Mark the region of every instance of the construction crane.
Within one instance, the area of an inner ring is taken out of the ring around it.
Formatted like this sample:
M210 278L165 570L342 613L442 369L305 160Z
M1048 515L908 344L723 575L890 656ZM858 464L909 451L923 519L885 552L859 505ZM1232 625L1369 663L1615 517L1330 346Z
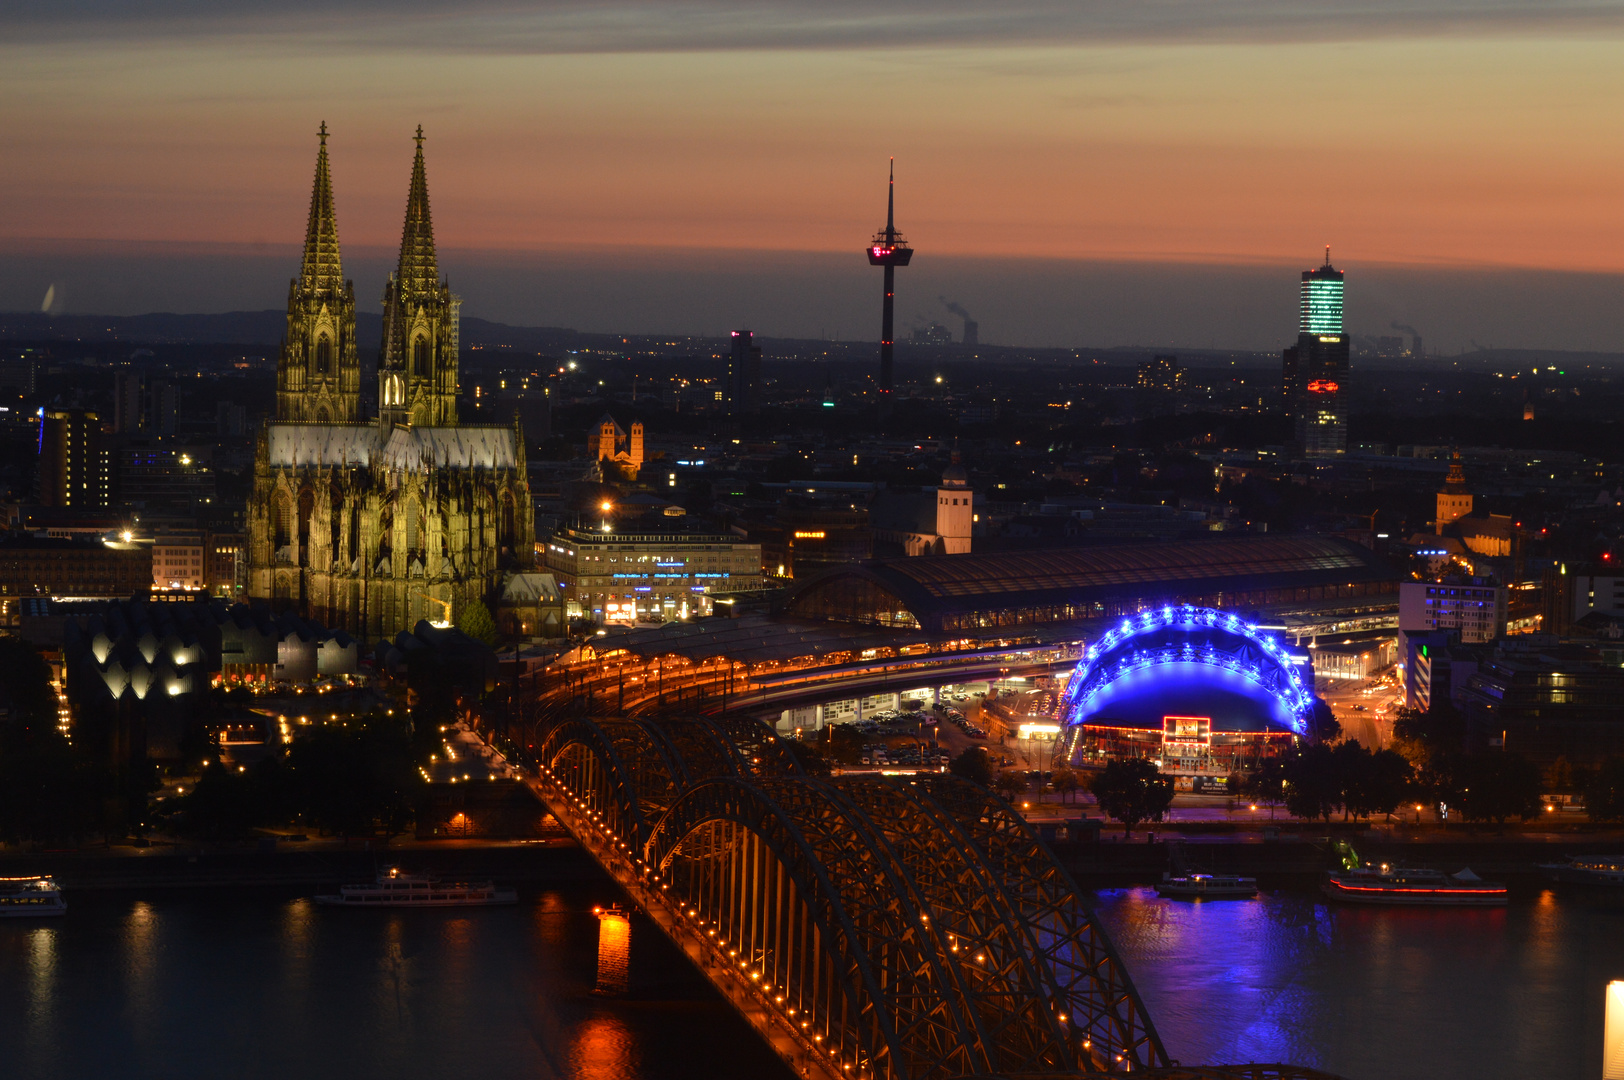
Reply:
M432 603L442 605L444 610L444 620L430 620L431 624L438 628L450 628L453 624L452 620L453 612L453 605L451 601L438 598L420 588L411 589L411 593L421 596Z

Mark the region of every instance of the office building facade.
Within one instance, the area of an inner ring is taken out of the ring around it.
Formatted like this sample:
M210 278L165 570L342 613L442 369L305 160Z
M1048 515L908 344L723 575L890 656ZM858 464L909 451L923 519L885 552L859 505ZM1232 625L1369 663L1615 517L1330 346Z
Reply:
M571 527L560 530L544 544L544 561L558 582L569 618L587 617L598 623L629 623L648 619L678 620L713 614L713 594L754 591L762 587L761 546L730 533L596 531Z
M1399 628L1406 633L1424 633L1441 630L1459 630L1462 643L1477 644L1489 642L1504 635L1507 619L1509 590L1504 586L1475 581L1469 582L1402 582L1399 588Z
M111 502L111 454L103 437L101 421L97 413L81 409L45 409L40 412L38 476L40 504L46 506L81 509L107 508Z
M1293 422L1296 444L1306 456L1317 457L1344 455L1347 444L1346 403L1350 350L1350 342L1344 326L1344 273L1331 266L1328 248L1324 266L1301 273L1299 333L1298 343L1282 352L1284 408Z
M732 415L757 411L760 407L760 389L762 349L754 344L752 330L732 331L724 391L724 399L727 413Z

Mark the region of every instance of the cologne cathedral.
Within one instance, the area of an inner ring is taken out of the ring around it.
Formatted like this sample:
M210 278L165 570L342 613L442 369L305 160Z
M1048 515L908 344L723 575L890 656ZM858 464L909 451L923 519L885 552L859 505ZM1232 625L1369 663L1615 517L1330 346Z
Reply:
M275 418L260 429L249 515L248 594L325 624L370 637L393 634L422 620L449 621L475 600L490 601L507 571L528 568L533 558L534 524L521 426L466 426L457 422L459 300L438 272L419 126L398 265L385 287L377 380L377 417L364 416L352 283L343 277L323 123L300 273L290 284L286 332L278 364Z

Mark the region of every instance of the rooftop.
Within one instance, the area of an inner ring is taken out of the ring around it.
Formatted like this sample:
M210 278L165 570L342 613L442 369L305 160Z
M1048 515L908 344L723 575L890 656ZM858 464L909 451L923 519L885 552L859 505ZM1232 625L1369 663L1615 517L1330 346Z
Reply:
M1070 614L1026 621L1057 621L1107 614L1110 603L1188 601L1264 591L1397 582L1397 576L1370 550L1341 538L1311 535L1245 536L1156 543L877 560L832 570L796 589L784 602L787 614L841 621L877 621L845 608L882 599L894 607L880 622L944 630L947 615L988 614L996 626L1001 611L1076 609Z

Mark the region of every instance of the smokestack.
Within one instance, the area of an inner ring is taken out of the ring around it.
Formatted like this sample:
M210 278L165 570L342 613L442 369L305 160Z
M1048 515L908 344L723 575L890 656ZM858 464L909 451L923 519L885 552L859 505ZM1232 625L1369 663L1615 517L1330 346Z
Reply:
M1423 354L1423 343L1421 335L1412 327L1395 321L1390 324L1390 328L1412 335L1412 344L1411 355L1420 358Z
M964 307L958 303L939 296L940 301L950 313L960 317L963 321L962 345L969 347L978 345L978 324Z

